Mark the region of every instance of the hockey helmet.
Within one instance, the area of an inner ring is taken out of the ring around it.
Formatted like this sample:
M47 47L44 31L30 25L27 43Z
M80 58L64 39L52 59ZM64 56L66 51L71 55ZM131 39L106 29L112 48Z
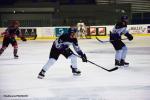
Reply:
M121 15L121 20L128 20L128 16L126 15L122 16Z
M18 26L19 27L20 26L20 22L16 20L14 20L10 22L10 26Z
M69 34L74 33L78 32L77 31L77 29L75 28L69 28L68 31Z

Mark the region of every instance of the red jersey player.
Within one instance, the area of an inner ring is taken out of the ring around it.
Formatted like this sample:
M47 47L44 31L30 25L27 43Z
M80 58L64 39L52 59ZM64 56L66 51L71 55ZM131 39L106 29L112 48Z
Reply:
M0 50L0 56L8 46L10 43L12 45L14 49L13 53L15 58L18 58L17 52L18 50L18 46L17 42L15 38L16 36L21 38L22 41L26 41L26 39L21 33L20 29L19 28L20 24L19 21L12 21L8 27L5 31L6 32L0 33L5 37L3 39L2 46Z

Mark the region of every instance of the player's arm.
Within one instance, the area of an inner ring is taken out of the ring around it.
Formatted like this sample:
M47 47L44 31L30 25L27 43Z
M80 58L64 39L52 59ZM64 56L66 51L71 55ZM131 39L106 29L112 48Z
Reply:
M24 37L19 28L18 28L16 32L16 34L22 41L26 41L28 40Z
M81 56L83 62L87 62L87 58L85 52L84 54L78 45L77 40L74 44L73 42L73 46L75 50L78 54L79 55Z
M4 32L0 33L0 34L3 38L4 35L8 35L9 31L8 32L8 27Z
M130 41L133 40L133 36L127 32L125 35Z
M3 35L7 34L6 30L5 32L0 33L1 36L5 36Z
M127 40L131 40L129 41L133 40L133 36L127 31L129 30L125 30L124 32L125 34L124 35L129 39Z

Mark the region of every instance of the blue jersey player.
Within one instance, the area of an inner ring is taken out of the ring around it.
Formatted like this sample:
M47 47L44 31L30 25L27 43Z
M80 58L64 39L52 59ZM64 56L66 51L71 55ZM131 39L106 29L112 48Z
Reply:
M67 59L71 59L71 67L70 65L73 75L80 75L81 73L82 72L78 70L77 65L77 58L74 54L73 52L69 47L70 45L74 45L73 46L75 50L81 57L83 62L87 62L87 58L85 54L82 51L78 45L78 43L76 33L76 29L74 28L69 28L68 33L69 34L64 34L59 37L59 38L54 41L50 52L49 59L47 62L43 67L38 76L38 78L42 79L43 77L44 79L45 73L54 63L55 63L59 56L61 54L67 58Z
M121 36L124 35L131 41L133 38L134 37L130 34L129 33L127 29L128 16L122 16L121 19L121 21L116 24L113 29L110 33L110 39L111 43L113 46L116 52L115 57L115 66L125 66L127 65L128 67L129 63L127 62L125 62L125 60L127 52L127 48L125 44L121 41Z

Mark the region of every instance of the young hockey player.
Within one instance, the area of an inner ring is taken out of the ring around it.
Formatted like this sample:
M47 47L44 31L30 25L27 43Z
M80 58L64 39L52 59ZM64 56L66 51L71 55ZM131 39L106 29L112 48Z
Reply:
M85 38L87 36L86 27L85 23L81 20L77 23L78 36L80 36L80 38Z
M14 58L18 58L17 52L18 50L18 46L17 42L15 38L16 36L20 37L22 41L26 41L25 37L22 35L19 29L19 27L20 23L17 21L12 21L8 27L5 31L5 32L2 33L3 37L4 36L3 40L2 47L0 50L0 56L8 46L10 43L12 45L14 49L13 54L14 54Z
M116 51L115 58L115 65L118 66L127 66L130 64L127 62L125 62L125 60L127 52L127 48L125 44L121 41L121 35L123 35L123 34L131 41L133 38L134 37L130 34L129 33L127 29L128 16L122 16L121 19L121 21L116 24L113 29L111 33L110 34L110 40L113 46Z
M74 54L73 51L69 48L69 44L70 45L72 44L75 50L81 57L83 62L87 62L87 58L85 54L83 53L78 45L78 43L76 33L76 29L74 28L69 28L68 33L69 34L64 34L59 37L59 38L54 41L51 49L49 59L45 65L43 67L38 76L38 78L42 79L43 77L44 79L45 73L54 63L55 63L59 56L61 54L67 58L68 60L68 58L71 59L71 66L70 66L72 70L73 75L80 75L81 73L82 72L78 70L77 65L77 58Z

